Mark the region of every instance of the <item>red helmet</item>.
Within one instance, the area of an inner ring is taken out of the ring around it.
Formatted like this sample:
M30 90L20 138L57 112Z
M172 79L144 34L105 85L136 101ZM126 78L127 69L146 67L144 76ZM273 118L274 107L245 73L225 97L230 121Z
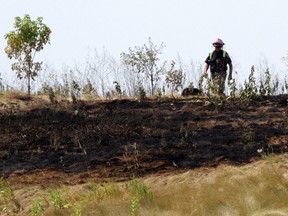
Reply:
M218 38L212 43L214 47L221 46L221 47L226 44L219 38Z

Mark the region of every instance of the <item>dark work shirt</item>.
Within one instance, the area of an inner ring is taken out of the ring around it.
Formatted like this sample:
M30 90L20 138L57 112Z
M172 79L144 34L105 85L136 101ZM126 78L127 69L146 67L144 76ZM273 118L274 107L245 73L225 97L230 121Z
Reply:
M230 64L232 62L231 59L226 51L225 57L223 57L223 50L221 50L217 52L215 51L212 52L212 56L210 60L210 53L208 56L205 61L205 63L206 63L210 66L210 70L212 73L222 71L226 71L227 69L227 64Z

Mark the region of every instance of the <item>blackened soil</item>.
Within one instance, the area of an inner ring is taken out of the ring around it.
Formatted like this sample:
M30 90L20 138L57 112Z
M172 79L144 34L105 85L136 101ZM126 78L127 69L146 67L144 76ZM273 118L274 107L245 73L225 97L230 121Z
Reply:
M287 151L288 139L288 119L287 94L244 103L227 102L221 105L205 105L205 98L192 98L172 100L167 98L161 101L149 100L140 102L131 100L123 100L86 102L82 101L75 105L71 104L64 106L59 103L10 112L4 109L0 110L0 174L11 181L21 184L60 184L64 183L71 184L84 182L89 178L122 180L127 178L167 172L175 172L207 166L216 166L222 163L235 164L244 164L260 158L261 153L282 153Z

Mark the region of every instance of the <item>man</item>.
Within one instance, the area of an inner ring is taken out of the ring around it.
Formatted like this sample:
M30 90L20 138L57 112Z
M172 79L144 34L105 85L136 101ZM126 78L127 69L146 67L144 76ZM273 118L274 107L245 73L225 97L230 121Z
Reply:
M211 77L213 82L213 90L219 95L224 95L225 86L225 82L227 75L227 65L229 65L229 71L228 80L232 80L232 75L233 67L232 62L227 52L222 49L225 44L222 40L218 38L214 41L212 45L215 47L215 50L209 54L209 55L205 61L206 64L205 64L203 76L207 78L208 76L207 72L210 66Z

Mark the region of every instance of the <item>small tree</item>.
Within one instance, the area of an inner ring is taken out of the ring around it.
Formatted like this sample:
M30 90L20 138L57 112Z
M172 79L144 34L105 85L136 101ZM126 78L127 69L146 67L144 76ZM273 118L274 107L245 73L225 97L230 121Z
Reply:
M115 90L120 98L120 100L123 94L120 84L116 81L113 81L113 82L115 89Z
M14 58L17 62L12 64L12 70L16 71L18 79L27 78L27 83L28 95L30 98L31 92L31 78L33 81L35 76L36 77L41 69L42 62L36 62L35 57L36 53L41 51L44 47L45 44L50 43L50 39L51 29L42 22L43 18L39 16L36 21L31 20L30 16L26 14L22 20L19 16L15 17L14 30L11 31L4 36L7 41L7 45L5 49L6 53L10 59Z
M165 81L166 81L168 88L171 88L172 90L172 94L174 97L174 92L179 90L179 88L182 88L184 79L184 74L181 68L179 69L175 69L175 63L176 62L172 61L170 70L167 72Z
M256 79L254 75L255 69L252 65L250 74L248 78L248 81L245 80L244 83L244 89L240 89L240 98L244 99L248 99L249 100L257 98L258 88L256 84Z
M266 96L264 95L270 96L272 92L272 89L270 85L271 80L271 76L269 70L269 68L267 68L265 72L265 77L264 84L262 80L261 79L260 84L259 91L261 96Z
M149 44L147 45L145 44L141 47L137 46L133 49L129 48L129 53L121 53L121 58L123 59L124 63L132 67L135 72L139 74L144 74L145 79L150 81L151 89L151 94L154 95L160 76L165 70L163 65L160 67L157 65L160 60L159 61L158 55L161 54L162 49L164 48L164 44L161 44L160 47L155 46L149 37Z
M4 91L4 85L2 80L1 73L0 74L0 92L3 91Z

